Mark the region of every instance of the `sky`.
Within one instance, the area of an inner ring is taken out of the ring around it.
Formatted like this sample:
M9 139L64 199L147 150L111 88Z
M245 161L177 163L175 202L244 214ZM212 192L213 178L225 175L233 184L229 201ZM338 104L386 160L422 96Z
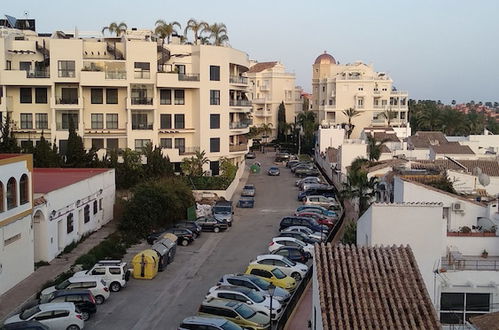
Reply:
M231 46L249 54L250 58L260 61L281 61L289 71L296 74L297 83L307 91L311 91L312 64L317 56L326 51L343 64L359 60L374 65L375 69L390 74L398 90L409 91L410 98L441 100L447 104L454 99L459 102L476 101L499 101L499 0L466 1L462 0L359 0L353 1L319 0L252 0L172 1L168 0L116 1L35 0L9 1L2 2L2 12L19 18L27 17L37 19L37 32L51 32L57 30L72 30L76 27L82 31L99 31L113 21L126 22L128 27L153 28L156 20L177 21L184 25L189 18L201 19L210 23L222 22L227 25Z

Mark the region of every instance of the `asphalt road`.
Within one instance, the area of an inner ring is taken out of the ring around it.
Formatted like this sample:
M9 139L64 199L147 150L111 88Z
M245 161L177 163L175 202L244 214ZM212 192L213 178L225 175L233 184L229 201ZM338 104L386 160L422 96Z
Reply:
M85 325L85 329L134 329L175 329L185 317L195 315L200 304L210 287L214 286L223 274L230 273L244 272L248 263L258 255L266 253L268 244L278 231L279 223L282 216L291 214L299 204L296 199L297 190L294 186L295 178L289 170L281 165L281 177L268 177L266 171L272 164L275 153L259 154L256 160L262 163L262 171L258 174L250 174L248 182L256 185L255 209L236 209L233 226L226 232L215 233L205 232L189 247L177 247L177 254L173 263L153 280L131 280L128 286L120 292L112 294L108 302L98 307L98 312ZM136 253L147 245L135 247L128 253L128 257ZM233 201L237 200L239 196L235 195Z

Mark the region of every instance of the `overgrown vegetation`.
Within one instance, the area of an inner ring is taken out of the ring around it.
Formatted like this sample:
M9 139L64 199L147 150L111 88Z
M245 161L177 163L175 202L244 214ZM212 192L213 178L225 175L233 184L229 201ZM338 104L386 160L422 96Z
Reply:
M83 255L76 259L75 264L82 264L83 269L87 269L91 268L94 264L100 260L107 259L114 259L121 260L126 253L126 251L133 243L138 242L134 234L127 235L123 232L115 232L109 236L104 240L94 247L87 253Z
M356 245L356 237L357 225L355 221L353 220L347 220L346 223L344 230L343 236L341 240L341 243L347 245Z
M202 152L198 152L193 157L184 159L181 165L182 170L185 175L183 178L184 182L192 189L197 190L224 190L228 188L234 179L237 173L238 167L225 157L220 159L220 168L221 174L218 176L203 176L204 173L202 169L202 165L210 161L203 155L205 155L204 151Z

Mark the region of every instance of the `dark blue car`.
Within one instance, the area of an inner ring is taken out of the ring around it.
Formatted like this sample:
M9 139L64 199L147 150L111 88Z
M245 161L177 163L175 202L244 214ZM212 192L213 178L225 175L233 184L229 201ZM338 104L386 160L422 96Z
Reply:
M297 247L287 246L285 246L273 251L272 254L280 255L285 257L295 262L306 263L308 260L312 258L312 257L310 253L303 250L303 248Z
M328 233L329 229L326 225L322 225L318 223L315 219L307 217L293 216L285 216L281 221L279 230L281 231L286 228L293 226L303 226L309 228L315 232L321 232Z
M304 191L301 191L298 195L298 201L302 201L304 200L306 196L310 196L321 195L327 197L335 197L334 187L323 187L325 188L316 189L312 189Z

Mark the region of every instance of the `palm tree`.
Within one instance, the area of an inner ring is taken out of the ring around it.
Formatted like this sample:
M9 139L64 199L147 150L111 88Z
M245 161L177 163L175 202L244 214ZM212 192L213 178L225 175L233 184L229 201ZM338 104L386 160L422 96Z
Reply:
M429 130L431 131L436 129L440 125L441 119L441 111L436 105L432 105L425 108L424 110L417 112L416 117L416 121L418 125L421 129Z
M340 193L343 198L349 199L352 201L357 201L359 206L359 216L361 216L368 208L372 198L375 196L375 190L377 183L377 178L375 177L368 179L367 173L363 168L352 169L351 167L347 175L347 182L343 184L343 188Z
M391 121L392 119L396 119L398 115L398 112L393 110L390 108L388 109L387 109L382 113L380 115L385 118L386 122L387 120L387 125L389 126L391 125Z
M202 176L203 174L203 165L207 164L209 162L208 158L205 157L205 151L199 152L201 151L196 151L195 156L191 156L190 158L184 158L181 164L182 171L183 171L185 175L192 176Z
M383 139L380 141L378 141L373 137L369 135L367 138L368 158L370 162L374 162L378 161L381 155L382 149L384 144L390 140L388 139Z
M268 136L272 131L272 127L273 127L272 123L262 123L260 127L260 132L264 134L268 140Z
M214 24L207 26L204 31L208 32L213 40L213 44L217 46L220 46L225 44L229 39L227 33L227 28L225 24L223 23L214 23Z
M111 36L112 35L120 36L126 33L127 28L127 24L123 22L118 23L114 22L113 22L108 25L110 26L103 27L101 31L104 36L104 34L107 30Z
M285 140L286 144L288 140L288 136L291 131L292 133L295 125L290 123L285 122L283 123L282 124L282 129L284 133Z
M200 37L200 34L208 27L208 23L202 21L198 21L194 19L190 19L187 23L184 32L185 36L187 36L188 32L192 30L194 37L194 42L196 45Z
M356 110L353 108L349 108L349 109L342 111L344 115L348 117L348 123L347 138L350 139L350 137L353 131L354 127L353 125L352 127L352 119L360 115L360 112Z
M447 106L440 114L439 122L442 129L446 135L452 135L465 134L468 130L468 125L466 115Z
M164 20L161 19L156 21L155 33L157 34L164 40L166 39L169 44L170 40L170 39L173 34L178 34L178 32L175 28L181 29L181 24L176 21L175 21L168 23Z

